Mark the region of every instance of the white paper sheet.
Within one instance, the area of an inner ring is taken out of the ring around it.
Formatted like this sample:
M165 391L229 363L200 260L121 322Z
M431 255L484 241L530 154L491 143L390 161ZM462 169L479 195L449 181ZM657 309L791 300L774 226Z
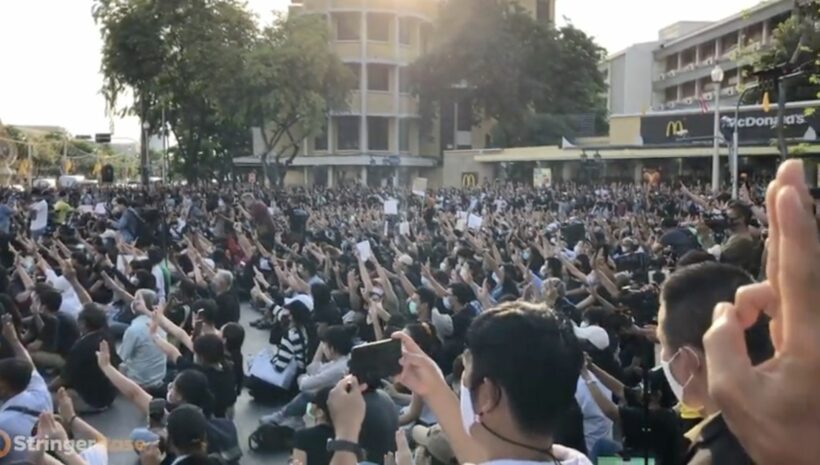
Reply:
M372 252L369 241L364 241L356 244L356 248L362 261L368 261L372 256Z
M398 215L398 201L394 199L390 199L384 202L384 214L389 215Z

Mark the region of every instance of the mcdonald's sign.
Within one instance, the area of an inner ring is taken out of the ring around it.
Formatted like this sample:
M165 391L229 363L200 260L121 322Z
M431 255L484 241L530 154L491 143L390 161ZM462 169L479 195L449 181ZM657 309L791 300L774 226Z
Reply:
M478 174L474 172L468 172L462 174L462 187L476 187L478 184Z
M676 135L685 131L684 121L678 120L673 120L668 123L666 129L666 137L669 138L675 137Z

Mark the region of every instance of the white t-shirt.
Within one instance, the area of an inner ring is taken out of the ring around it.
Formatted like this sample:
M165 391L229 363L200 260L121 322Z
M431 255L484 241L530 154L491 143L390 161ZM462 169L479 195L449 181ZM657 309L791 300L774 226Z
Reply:
M87 465L108 465L108 454L106 446L102 444L95 444L95 445L79 453L80 457L84 459Z
M30 227L30 231L36 231L44 229L47 227L48 217L48 203L44 200L40 200L40 201L33 203L30 208L32 212L32 217Z

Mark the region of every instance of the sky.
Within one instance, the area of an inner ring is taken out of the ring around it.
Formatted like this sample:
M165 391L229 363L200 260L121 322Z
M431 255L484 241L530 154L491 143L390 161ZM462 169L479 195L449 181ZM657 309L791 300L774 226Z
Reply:
M103 80L99 72L101 40L99 32L91 16L92 0L0 0L0 120L5 124L62 126L74 134L90 134L111 131L112 122L114 135L124 141L139 138L139 123L135 118L111 119L106 115L106 103L99 91ZM592 36L612 54L636 43L655 40L659 29L681 20L713 21L732 15L756 4L759 0L685 0L685 8L676 7L674 3L656 0L556 0L559 25L569 21ZM262 20L269 20L273 11L285 11L290 0L248 0L248 4Z

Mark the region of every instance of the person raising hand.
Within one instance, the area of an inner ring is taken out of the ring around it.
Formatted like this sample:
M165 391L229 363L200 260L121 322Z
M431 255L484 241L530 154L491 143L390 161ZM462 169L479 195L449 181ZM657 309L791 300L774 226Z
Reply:
M715 400L730 428L753 461L759 464L814 464L820 455L820 401L815 388L820 384L820 245L816 223L811 212L812 202L805 184L802 161L791 160L781 165L776 178L769 186L766 198L769 215L769 241L767 261L767 281L740 288L737 292L734 305L723 302L715 308L712 326L704 337L710 396ZM775 350L774 358L756 367L752 366L746 351L744 330L754 324L762 311L771 316L770 330Z

